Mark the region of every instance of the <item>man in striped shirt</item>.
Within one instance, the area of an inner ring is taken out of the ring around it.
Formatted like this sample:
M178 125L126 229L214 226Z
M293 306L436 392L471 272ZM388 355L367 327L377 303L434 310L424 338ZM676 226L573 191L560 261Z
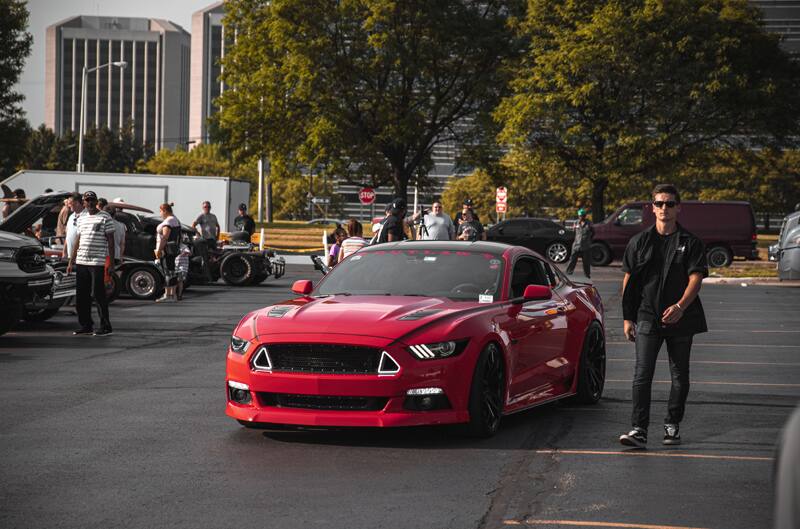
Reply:
M72 333L76 335L85 335L106 336L112 334L104 281L106 264L110 267L109 273L113 273L113 265L115 256L114 233L114 224L110 214L97 208L98 199L94 191L87 191L83 196L85 211L78 219L78 237L75 245L71 250L67 273L71 273L74 265L76 273L76 306L80 328ZM97 303L101 327L99 331L95 331L91 313L92 297Z

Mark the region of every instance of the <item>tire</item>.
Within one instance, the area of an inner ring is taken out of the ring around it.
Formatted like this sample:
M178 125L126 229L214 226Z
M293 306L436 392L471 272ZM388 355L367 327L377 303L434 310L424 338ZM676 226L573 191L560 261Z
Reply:
M126 276L124 281L126 290L131 297L141 300L151 300L156 298L163 290L163 276L153 267L140 266L132 269Z
M17 307L10 303L9 303L4 307L0 309L0 335L4 334L13 328L19 320ZM7 301L1 300L5 303Z
M476 365L471 384L468 408L470 419L466 427L466 434L472 437L489 438L497 432L501 420L505 397L505 370L502 352L497 344L491 342L481 353Z
M66 300L57 305L59 306L52 307L36 310L26 310L23 315L23 319L28 322L42 322L47 320L51 318L57 314L59 310Z
M569 257L569 249L565 243L558 241L552 243L547 246L545 252L547 257L551 262L556 263L561 263L566 262Z
M732 263L732 254L725 246L712 246L707 252L707 258L709 266L714 268L727 267Z
M238 253L233 253L224 258L220 267L221 276L225 283L234 286L244 286L250 284L255 276L255 267L249 255Z
M602 396L604 387L606 367L606 355L604 334L599 323L595 321L591 323L587 330L578 368L576 393L572 400L579 404L596 404Z
M591 247L591 257L593 266L606 266L610 264L613 258L609 247L603 243L594 243Z

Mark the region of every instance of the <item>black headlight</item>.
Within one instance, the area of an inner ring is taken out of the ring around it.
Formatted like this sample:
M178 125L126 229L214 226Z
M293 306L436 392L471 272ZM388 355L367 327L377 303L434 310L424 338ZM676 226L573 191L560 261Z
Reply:
M440 359L455 356L461 353L466 347L468 343L468 339L458 340L408 346L408 350L417 358L423 360Z

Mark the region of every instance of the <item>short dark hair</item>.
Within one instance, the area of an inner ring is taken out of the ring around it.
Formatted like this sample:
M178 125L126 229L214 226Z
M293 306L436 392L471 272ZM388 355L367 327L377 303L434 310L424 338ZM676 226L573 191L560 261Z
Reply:
M677 187L671 184L659 184L654 187L652 192L652 196L655 197L655 195L662 193L665 194L670 194L674 196L676 202L680 203L680 196Z
M82 196L81 194L77 192L73 192L70 196L70 200L77 201L82 201Z

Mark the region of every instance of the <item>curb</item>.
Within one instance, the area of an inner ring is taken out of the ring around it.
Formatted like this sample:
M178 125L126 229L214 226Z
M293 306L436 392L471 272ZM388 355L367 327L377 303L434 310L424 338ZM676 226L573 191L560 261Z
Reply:
M788 287L800 287L800 281L792 280L781 281L777 278L745 277L732 278L728 277L709 277L703 279L703 284L720 285L739 285L745 287L749 285L762 285Z

